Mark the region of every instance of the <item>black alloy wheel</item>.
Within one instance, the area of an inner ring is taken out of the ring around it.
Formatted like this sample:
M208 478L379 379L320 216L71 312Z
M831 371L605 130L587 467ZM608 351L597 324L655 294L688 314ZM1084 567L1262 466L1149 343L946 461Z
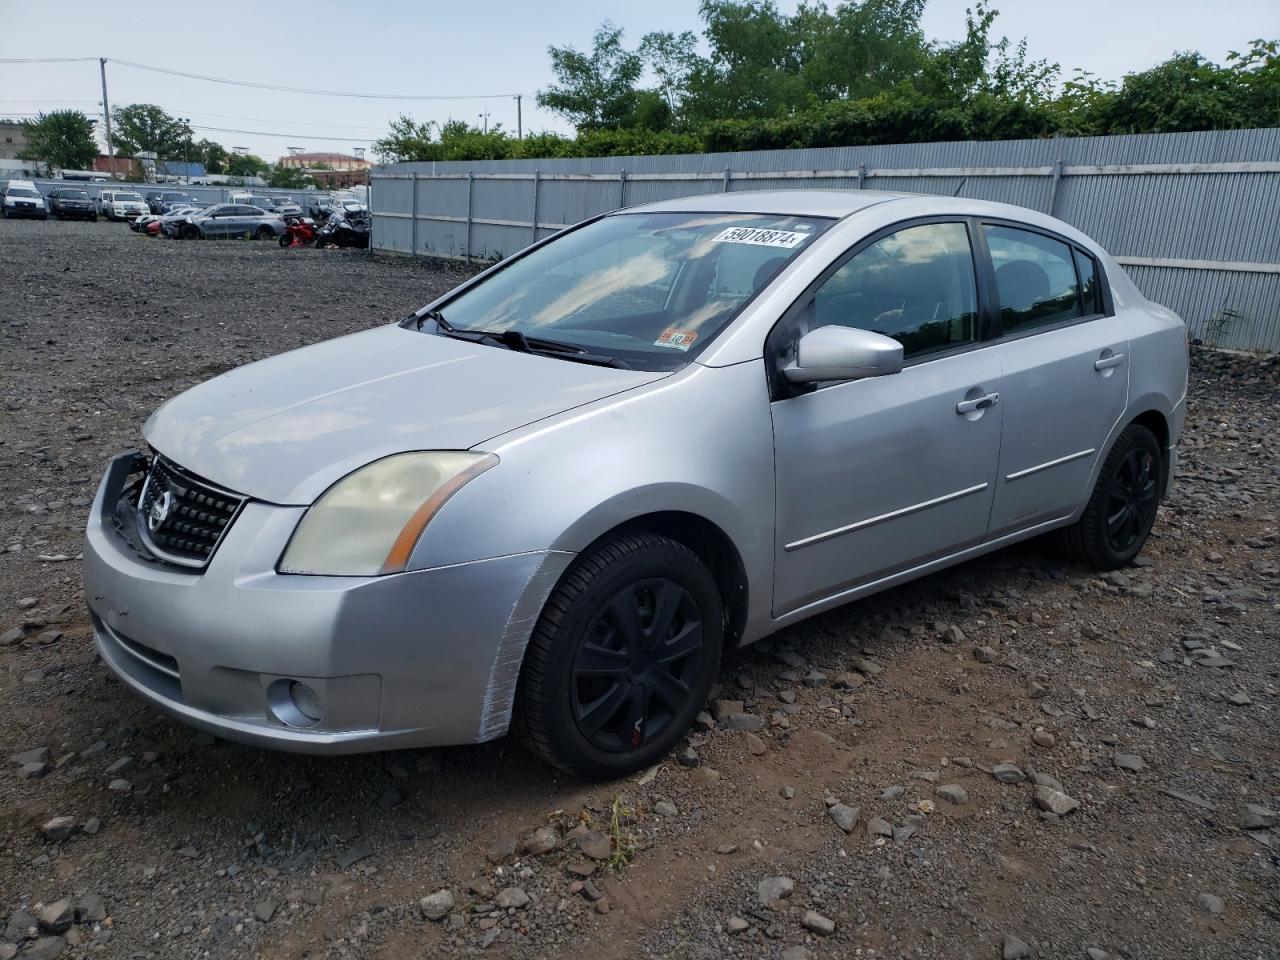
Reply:
M1150 528L1154 520L1158 503L1155 460L1150 451L1140 448L1132 448L1122 458L1107 490L1105 513L1106 519L1106 535L1111 546L1118 554L1128 551Z
M1070 557L1102 570L1116 569L1130 563L1143 547L1153 527L1165 486L1163 451L1152 431L1139 424L1130 424L1115 441L1102 464L1093 490L1082 514L1076 523L1057 532L1060 544Z
M589 625L573 660L571 694L574 719L582 735L596 748L608 752L624 752L637 749L665 732L674 718L688 707L696 678L703 637L701 617L694 599L686 589L668 578L650 578L629 584L606 601Z
M702 558L680 542L638 529L600 541L581 553L548 597L526 648L512 715L513 727L528 748L551 764L585 779L615 779L657 763L684 737L704 703L718 670L725 631L723 602L714 576Z

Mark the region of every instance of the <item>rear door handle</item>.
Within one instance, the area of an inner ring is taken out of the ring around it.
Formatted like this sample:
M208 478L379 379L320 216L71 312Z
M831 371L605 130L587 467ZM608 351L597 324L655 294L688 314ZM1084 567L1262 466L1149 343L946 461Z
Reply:
M1121 353L1117 353L1109 356L1097 359L1093 365L1095 370L1100 371L1118 366L1125 360L1125 354Z
M992 392L977 398L959 401L956 405L956 413L962 415L993 406L999 402L1000 396L999 392Z

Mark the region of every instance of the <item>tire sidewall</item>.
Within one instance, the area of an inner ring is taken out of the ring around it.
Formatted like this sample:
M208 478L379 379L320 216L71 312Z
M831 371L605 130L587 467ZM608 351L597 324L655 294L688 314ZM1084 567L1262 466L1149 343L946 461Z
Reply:
M544 705L543 723L561 765L589 778L616 778L648 766L660 759L688 732L716 677L724 642L722 602L710 571L691 552L664 542L609 566L603 576L593 578L587 588L576 597L556 627L547 673L548 696ZM697 606L702 623L703 639L699 665L690 698L683 710L672 717L662 736L634 751L616 753L602 750L589 743L579 730L572 712L572 664L588 627L609 600L630 583L656 577L669 578L688 591ZM540 622L538 629L545 629L545 622Z
M1133 449L1145 449L1152 455L1155 475L1157 510L1165 484L1163 453L1154 434L1143 426L1135 424L1129 426L1116 441L1105 462L1097 482L1092 506L1098 519L1087 532L1092 548L1109 568L1123 567L1135 558L1144 547L1154 523L1154 516L1151 524L1133 546L1124 551L1115 551L1106 533L1106 506L1107 488L1115 476L1118 466Z

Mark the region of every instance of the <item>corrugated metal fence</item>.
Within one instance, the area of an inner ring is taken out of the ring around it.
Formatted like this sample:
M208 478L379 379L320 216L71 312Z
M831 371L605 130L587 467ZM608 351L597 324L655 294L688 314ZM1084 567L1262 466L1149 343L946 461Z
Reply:
M867 188L966 196L1012 203L1051 213L1092 236L1116 256L1147 296L1180 312L1196 335L1223 347L1280 351L1280 129L991 142L963 142L646 157L393 164L373 171L374 247L384 251L465 259L500 259L554 230L611 209L675 197L740 190L802 188Z

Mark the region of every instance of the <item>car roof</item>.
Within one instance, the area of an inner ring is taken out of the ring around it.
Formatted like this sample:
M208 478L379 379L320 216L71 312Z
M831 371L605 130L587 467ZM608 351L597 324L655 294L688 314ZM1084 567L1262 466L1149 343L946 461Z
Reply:
M749 213L842 218L879 203L914 196L906 193L874 190L769 190L706 194L663 201L627 208L628 212L708 212Z

